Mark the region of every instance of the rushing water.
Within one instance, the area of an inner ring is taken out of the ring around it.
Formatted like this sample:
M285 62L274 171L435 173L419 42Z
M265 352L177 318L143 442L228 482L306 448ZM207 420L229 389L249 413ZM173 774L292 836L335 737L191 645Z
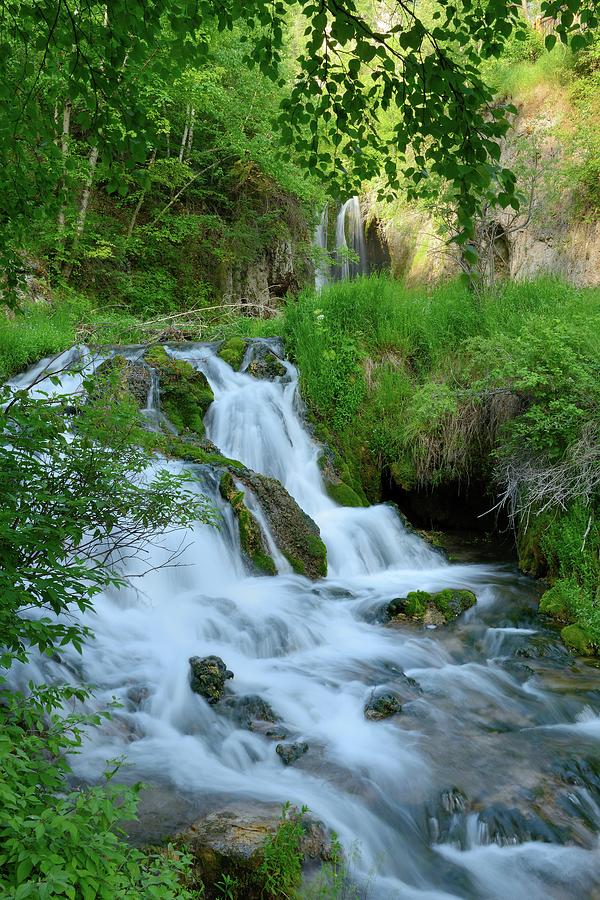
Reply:
M339 834L350 855L360 898L509 898L513 900L600 897L600 868L596 834L600 828L600 672L568 655L535 616L536 587L509 565L452 565L404 526L390 506L343 509L326 497L318 465L319 452L300 416L295 368L286 363L287 376L271 384L231 370L207 344L169 351L205 372L216 394L206 419L208 436L226 454L280 481L319 525L329 553L330 575L316 584L292 573L280 555L277 577L251 577L242 559L235 520L217 493L214 474L195 466L199 490L210 493L223 516L221 529L201 525L191 531L177 567L154 570L130 588L102 596L86 620L96 634L80 658L66 650L61 663L46 661L35 670L39 678L79 678L96 685L98 704L117 696L125 707L92 736L73 765L80 778L97 778L105 759L125 755L134 777L166 786L196 802L245 798L305 804ZM188 658L218 654L235 674L230 689L238 694L260 694L281 715L289 738L306 741L311 749L294 765L285 768L268 738L241 728L190 690ZM448 628L388 628L378 623L384 604L412 589L439 589L450 586L474 589L479 604ZM373 691L394 690L404 701L402 714L382 722L366 721L362 709ZM159 564L166 551L155 548L149 562Z
M341 280L368 274L368 260L363 221L359 198L355 196L346 201L341 207L336 220L335 238L336 246L337 264L336 277ZM349 248L355 255L356 259L350 259L346 252Z

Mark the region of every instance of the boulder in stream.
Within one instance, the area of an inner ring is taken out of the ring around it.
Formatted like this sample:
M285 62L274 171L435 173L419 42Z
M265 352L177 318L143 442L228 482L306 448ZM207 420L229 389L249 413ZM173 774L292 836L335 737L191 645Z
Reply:
M225 874L237 880L237 897L247 900L261 900L265 895L264 875L260 871L266 843L274 838L282 824L281 807L272 804L250 803L243 805L212 812L202 817L177 837L194 859L194 868L209 891ZM304 833L298 848L304 862L310 859L327 860L333 858L331 841L323 824L291 807L285 814L286 819L294 818L300 822ZM208 896L216 896L211 892Z
M242 728L261 731L263 729L253 727L260 723L271 724L279 722L280 718L275 712L269 703L257 694L230 696L223 699L220 703L220 708L225 712Z
M290 742L278 744L275 749L277 754L286 766L298 761L309 749L309 745L305 742Z
M414 591L408 593L406 597L395 599L388 604L385 613L385 619L390 626L396 627L410 621L417 621L427 625L444 625L454 620L477 602L476 596L471 590L449 588L438 592Z
M226 665L220 657L212 655L202 658L195 656L189 659L191 671L190 687L192 691L202 696L212 705L216 704L223 696L226 681L234 677L234 673L227 669Z
M296 573L314 579L327 576L327 552L317 525L301 508L279 481L247 469L235 471L236 478L251 489L259 502L276 545L288 561Z
M188 431L200 436L204 435L203 417L215 397L205 375L194 368L188 361L170 357L162 346L157 345L147 352L145 358L146 363L158 372L159 381L160 403L162 411L179 433Z
M230 367L236 371L240 370L246 351L247 343L243 338L237 337L232 337L223 341L218 351L218 356L226 362Z
M93 392L94 400L106 396L117 400L130 399L141 409L146 408L151 381L151 373L149 367L143 363L130 360L118 353L104 361L96 368Z
M379 721L398 714L402 712L402 704L396 695L389 691L379 693L373 692L371 695L364 708L364 714L366 719L373 721Z
M271 351L268 350L261 355L256 354L252 360L247 366L246 371L249 375L259 379L273 381L277 378L286 376L286 369L281 360Z

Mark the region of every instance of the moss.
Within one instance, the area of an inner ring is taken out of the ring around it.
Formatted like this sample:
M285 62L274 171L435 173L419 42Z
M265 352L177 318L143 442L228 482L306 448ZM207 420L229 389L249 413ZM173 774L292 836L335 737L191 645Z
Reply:
M432 597L428 592L422 591L415 591L407 593L406 602L404 606L404 613L409 616L415 618L422 618L426 611L428 603L431 601Z
M276 575L275 563L266 551L261 531L257 521L245 504L244 492L236 488L231 472L225 472L221 477L219 488L221 495L230 505L238 521L240 538L240 542L242 549L257 571L270 575Z
M579 654L587 656L592 656L596 654L598 648L589 632L584 628L578 625L568 625L561 630L561 637L565 644Z
M247 372L254 377L269 380L273 380L286 375L286 368L278 357L273 353L269 351L262 358L254 359L247 368Z
M304 563L299 559L295 557L290 553L284 552L284 555L287 560L296 574L302 575L306 575L306 567Z
M327 576L327 550L325 544L319 536L314 534L308 534L306 541L306 548L308 553L315 561L317 570L322 577Z
M457 618L462 613L474 605L478 601L475 595L472 591L463 589L446 589L432 595L432 601L435 606L444 616L447 622Z
M572 622L576 615L576 611L581 603L581 590L573 578L559 580L541 596L539 607L539 612L548 615L560 622L567 623Z
M237 337L231 337L224 341L218 351L218 356L222 359L236 371L240 370L246 351L246 342L243 338Z
M341 506L350 507L361 507L365 505L363 501L355 491L348 485L343 482L335 483L325 481L325 485L326 491L329 497Z
M161 409L173 425L181 432L190 431L200 436L204 434L204 425L203 418L208 408L214 399L214 395L204 374L195 370L191 364L185 361L171 358L161 346L156 346L147 353L145 358L147 363L158 371Z

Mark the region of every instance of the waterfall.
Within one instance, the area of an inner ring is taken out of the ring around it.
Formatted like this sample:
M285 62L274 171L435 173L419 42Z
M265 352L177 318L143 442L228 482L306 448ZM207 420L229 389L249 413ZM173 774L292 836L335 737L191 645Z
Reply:
M553 673L554 657L520 659L518 653L541 639L557 648L556 637L534 618L536 588L509 566L450 564L403 523L390 505L342 509L327 496L319 467L320 450L301 419L297 371L286 361L286 374L270 382L233 370L217 356L214 344L165 348L206 374L216 397L205 418L207 436L224 454L279 480L319 526L329 554L329 576L316 582L290 572L290 565L274 552L278 576L254 577L242 557L237 520L219 493L219 474L208 466L156 461L193 475L196 490L210 496L222 517L221 525L191 527L183 547L180 533L149 547L142 578L96 598L94 613L78 614L96 635L78 655L71 647L60 648L60 657L39 659L20 669L20 678L84 681L97 686L95 703L104 707L114 696L123 704L112 720L92 731L72 764L77 778L99 778L105 760L125 756L131 777L161 786L165 822L181 794L198 809L241 800L304 803L338 833L349 854L358 897L413 900L489 900L592 896L599 880L595 844L600 818L586 783L554 774L577 753L597 752L600 673L588 666L579 677L574 663ZM277 711L289 740L305 741L310 748L296 765L284 766L267 736L249 730L190 690L189 657L219 655L236 677L227 684L235 697L258 694ZM479 603L448 629L410 624L392 629L381 624L383 607L412 590L438 590L449 586L471 588ZM368 721L363 710L374 691L391 691L402 700L402 714L384 721ZM247 497L271 550L274 542L255 496ZM559 824L539 819L541 802L555 802ZM170 549L177 550L179 566L158 568ZM160 393L152 381L147 407L156 410ZM569 827L581 846L568 845Z
M336 220L336 233L337 275L339 279L346 279L369 274L368 260L364 230L359 198L355 196L346 201L341 207ZM357 261L350 260L346 253L349 248L356 255Z
M318 253L315 268L315 287L318 292L329 282L330 269L328 255L328 206L326 204L322 212L319 223L316 228L313 243Z

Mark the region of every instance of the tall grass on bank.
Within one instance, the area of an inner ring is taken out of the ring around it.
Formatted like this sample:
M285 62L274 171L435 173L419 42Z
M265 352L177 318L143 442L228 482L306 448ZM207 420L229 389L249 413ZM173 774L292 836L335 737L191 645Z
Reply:
M302 392L322 437L331 442L363 485L371 500L378 500L383 471L404 489L463 483L475 478L487 484L490 496L504 496L518 529L523 566L530 572L578 585L562 618L584 624L592 644L600 648L599 533L593 525L600 477L600 289L579 289L552 279L505 284L479 298L456 282L430 289L410 289L383 276L333 284L320 294L305 292L285 310L285 333L289 349L299 366Z

